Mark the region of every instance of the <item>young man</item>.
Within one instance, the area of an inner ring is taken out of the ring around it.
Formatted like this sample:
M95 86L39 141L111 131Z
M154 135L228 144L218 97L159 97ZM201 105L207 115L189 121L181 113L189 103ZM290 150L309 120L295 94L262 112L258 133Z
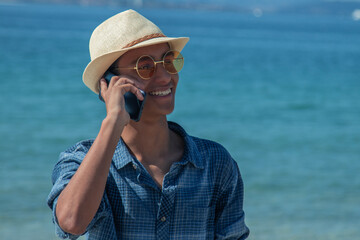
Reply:
M53 171L53 187L48 199L48 203L53 212L56 231L60 237L75 239L86 232L89 239L245 239L250 232L244 223L243 200L243 183L236 163L222 146L214 142L189 136L178 124L167 121L167 115L173 111L176 91L183 59L180 53L189 38L170 38L165 36L157 26L133 10L128 10L112 17L101 24L95 29L90 40L90 52L92 60L84 71L83 79L85 84L97 94L101 88L101 95L106 105L107 114L95 140L82 141L62 153ZM147 93L146 100L140 121L131 120L125 108L124 93L131 92L140 100L144 99L139 89ZM108 69L118 76L112 77L109 85L102 77Z

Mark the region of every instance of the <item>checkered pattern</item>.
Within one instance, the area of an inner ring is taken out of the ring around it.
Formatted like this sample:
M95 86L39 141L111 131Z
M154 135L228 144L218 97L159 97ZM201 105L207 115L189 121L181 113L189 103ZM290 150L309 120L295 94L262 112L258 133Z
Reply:
M162 189L159 188L146 170L136 158L129 153L123 141L120 141L115 151L109 173L103 199L96 215L87 228L87 239L144 239L148 240L191 239L244 239L249 235L249 231L244 222L243 201L243 184L237 164L222 146L214 142L189 136L178 124L169 121L169 127L183 137L185 141L185 151L181 161L173 164L169 172L165 175ZM61 154L60 158L53 171L53 187L48 198L48 204L53 211L54 220L57 236L64 238L75 239L79 237L64 232L58 225L55 212L57 199L76 171L94 141L88 140L80 142Z

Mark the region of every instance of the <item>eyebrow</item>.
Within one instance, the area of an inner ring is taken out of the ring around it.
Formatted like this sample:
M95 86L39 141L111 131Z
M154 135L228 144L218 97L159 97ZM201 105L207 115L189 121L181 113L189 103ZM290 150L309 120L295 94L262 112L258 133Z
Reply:
M129 64L134 65L135 65L137 61L140 57L138 57Z
M136 64L137 60L142 56L150 56L153 60L158 61L153 55L148 54L144 54L139 56L135 59L135 60L130 63L132 64ZM166 53L172 50L170 48L164 52L163 53L161 56L161 59L159 60L162 60Z
M149 54L143 54L139 56L134 59L134 60L129 63L129 65L136 65L137 60L142 56L149 56L155 60L156 61L158 61L155 57ZM172 50L169 45L169 49L165 51L162 55L161 60L162 60L164 56L168 51Z

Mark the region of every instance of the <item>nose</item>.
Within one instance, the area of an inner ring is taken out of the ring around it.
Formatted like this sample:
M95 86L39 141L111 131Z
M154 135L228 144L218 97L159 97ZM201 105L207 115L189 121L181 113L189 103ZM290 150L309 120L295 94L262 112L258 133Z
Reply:
M156 64L154 76L153 77L155 81L165 83L169 82L171 79L171 74L164 68L163 61L156 61L155 64Z

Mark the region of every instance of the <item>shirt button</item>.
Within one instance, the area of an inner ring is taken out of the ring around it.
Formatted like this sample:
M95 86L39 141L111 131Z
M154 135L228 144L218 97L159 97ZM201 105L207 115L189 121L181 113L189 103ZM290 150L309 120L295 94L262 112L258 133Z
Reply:
M164 215L161 219L162 222L165 222L166 221L166 217Z
M134 165L133 163L133 167L136 171L137 167L135 164Z

